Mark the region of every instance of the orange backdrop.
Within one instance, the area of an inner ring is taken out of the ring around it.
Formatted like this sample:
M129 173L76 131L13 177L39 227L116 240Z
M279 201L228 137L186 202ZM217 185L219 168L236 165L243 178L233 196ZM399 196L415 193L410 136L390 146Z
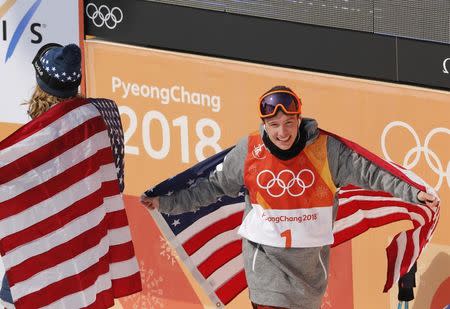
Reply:
M431 242L419 260L418 285L413 308L441 308L450 302L450 226L450 209L447 204L450 199L450 135L450 93L370 81L183 54L87 40L85 46L87 89L88 96L113 98L120 106L126 137L126 203L134 241L142 272L144 292L120 300L116 306L126 308L200 308L212 305L184 267L159 231L148 212L139 205L137 197L149 187L187 168L206 157L236 143L238 138L256 129L259 122L256 105L259 96L274 85L286 85L298 92L304 104L304 115L318 119L320 127L355 141L383 157L397 162L412 169L438 190L442 200L440 223ZM386 272L385 248L392 236L411 225L401 222L367 232L332 251L330 284L321 308L395 308L397 288L386 294L382 293ZM227 308L248 308L247 292L243 292Z

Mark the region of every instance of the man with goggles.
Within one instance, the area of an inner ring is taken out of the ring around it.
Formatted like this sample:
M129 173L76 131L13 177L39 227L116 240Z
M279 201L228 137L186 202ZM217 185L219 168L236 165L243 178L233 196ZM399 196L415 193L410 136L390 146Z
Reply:
M260 117L263 119L269 118L275 116L278 111L282 110L284 114L291 115L301 115L301 101L299 97L293 92L288 88L280 87L276 87L277 90L272 90L266 93L260 98L259 103L259 109Z
M385 191L410 203L422 203L434 208L440 203L436 196L409 184L386 167L382 168L335 136L319 129L315 120L301 117L301 100L289 87L277 86L263 94L259 100L259 115L262 121L259 130L244 137L225 157L223 163L206 178L199 178L190 188L176 191L169 196L150 197L144 193L140 202L149 209L172 214L177 214L195 210L214 202L223 195L235 197L244 185L246 189L244 218L238 232L243 238L242 244L245 273L253 308L290 308L313 309L320 308L327 284L330 246L334 242L333 227L339 201L337 195L339 188L350 184L371 190Z
M263 120L265 132L263 139L265 144L273 152L279 153L280 156L284 158L294 156L299 153L302 142L298 133L301 120L301 100L293 91L286 87L279 86L273 88L262 96L259 101L259 117ZM294 149L290 149L294 144Z

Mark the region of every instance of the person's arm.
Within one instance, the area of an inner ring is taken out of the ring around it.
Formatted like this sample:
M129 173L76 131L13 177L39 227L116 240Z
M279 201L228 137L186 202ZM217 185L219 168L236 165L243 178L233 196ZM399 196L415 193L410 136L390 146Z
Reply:
M163 213L178 214L195 210L199 208L210 204L217 201L218 198L225 195L233 197L236 197L244 184L243 172L245 159L247 152L247 138L243 138L226 156L223 163L219 165L213 172L211 172L208 178L198 178L194 185L187 189L180 190L175 192L169 196L147 197L144 193L141 197L141 203L151 210L155 209Z
M351 149L344 144L333 137L328 137L328 157L331 173L336 186L341 187L351 184L367 189L388 192L394 196L400 198L405 201L413 203L423 203L435 208L439 202L438 197L433 194L421 191L405 182L367 159Z

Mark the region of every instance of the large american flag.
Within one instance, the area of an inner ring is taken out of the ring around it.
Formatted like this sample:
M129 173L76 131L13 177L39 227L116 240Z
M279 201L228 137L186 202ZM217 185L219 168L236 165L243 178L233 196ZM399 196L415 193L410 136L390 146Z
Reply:
M115 298L125 296L141 290L140 277L118 179L123 176L123 162L114 158L112 149L120 153L120 137L116 145L111 145L111 135L120 134L121 128L113 121L106 124L99 110L99 106L110 112L116 110L114 102L106 100L95 102L82 99L75 99L60 103L22 127L0 143L0 250L16 308L107 308L113 306Z
M153 217L182 260L216 306L226 305L247 287L243 265L241 241L237 231L242 221L244 206L244 186L236 199L224 195L215 203L202 208L200 210L179 215L170 215L152 212ZM433 209L426 206L407 203L384 192L365 190L355 186L346 186L339 191L339 208L334 228L335 246L353 238L371 228L402 220L411 220L414 228L397 234L387 249L388 266L387 279L384 290L390 289L395 282L411 268L434 231L439 217L439 208ZM225 155L233 148L229 148L201 162L180 174L161 183L146 192L148 196L172 195L174 191L192 186L198 177L207 177L223 160ZM351 148L371 161L422 191L430 190L421 180L412 175L406 170L392 163L385 161L356 144L335 135L325 132L337 138Z

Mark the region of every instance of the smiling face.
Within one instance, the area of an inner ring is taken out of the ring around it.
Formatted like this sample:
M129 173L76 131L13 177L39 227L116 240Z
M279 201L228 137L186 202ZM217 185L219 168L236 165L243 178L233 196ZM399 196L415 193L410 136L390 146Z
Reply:
M274 116L266 119L264 118L265 130L270 140L279 148L283 150L287 150L293 145L297 138L299 126L302 118L297 115L287 115L280 111Z

